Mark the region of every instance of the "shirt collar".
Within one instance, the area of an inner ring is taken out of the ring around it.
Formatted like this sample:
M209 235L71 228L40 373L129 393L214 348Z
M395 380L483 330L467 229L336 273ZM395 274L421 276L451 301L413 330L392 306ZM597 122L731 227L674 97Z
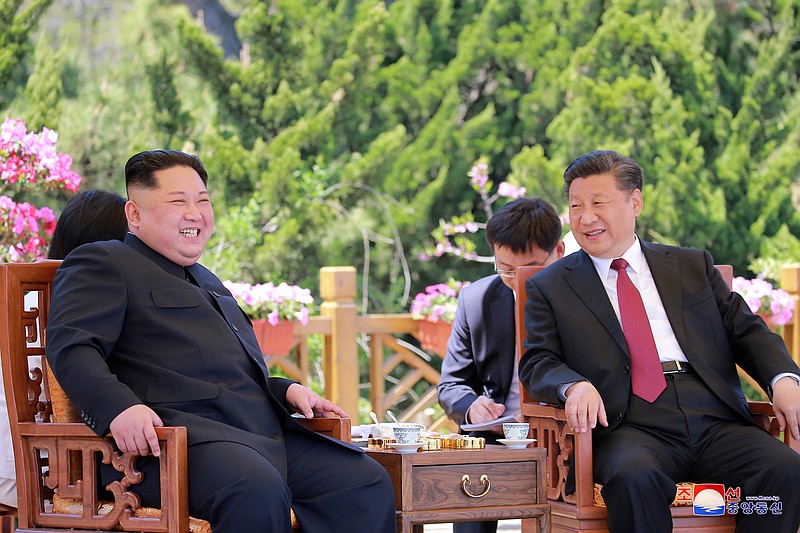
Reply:
M150 259L168 273L182 279L186 278L184 267L173 262L151 248L136 236L129 232L125 236L124 243L131 247Z
M642 264L645 260L638 237L636 235L634 242L624 253L621 257L627 261L630 267L637 275L641 273L642 268ZM606 280L608 276L612 261L617 258L600 258L589 255L601 279Z

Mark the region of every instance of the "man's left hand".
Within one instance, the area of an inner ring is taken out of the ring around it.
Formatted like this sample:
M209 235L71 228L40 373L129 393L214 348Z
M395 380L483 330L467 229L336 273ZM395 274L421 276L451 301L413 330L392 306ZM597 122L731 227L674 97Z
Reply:
M781 431L789 431L795 439L800 439L800 387L796 381L790 377L783 377L776 382L773 389L773 408L780 427Z
M349 418L346 412L337 405L329 400L325 399L310 389L297 383L293 383L288 388L286 394L286 402L289 407L302 414L307 418L321 417L326 418L333 418L337 416L344 418Z

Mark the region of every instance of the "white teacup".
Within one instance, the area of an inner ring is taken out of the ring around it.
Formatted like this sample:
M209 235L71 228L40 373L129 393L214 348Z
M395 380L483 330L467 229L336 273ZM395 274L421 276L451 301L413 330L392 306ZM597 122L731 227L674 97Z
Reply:
M422 425L409 423L401 423L393 426L394 438L398 444L409 444L418 442L424 428Z
M520 440L527 439L529 431L529 423L503 423L503 432L506 439L511 440Z

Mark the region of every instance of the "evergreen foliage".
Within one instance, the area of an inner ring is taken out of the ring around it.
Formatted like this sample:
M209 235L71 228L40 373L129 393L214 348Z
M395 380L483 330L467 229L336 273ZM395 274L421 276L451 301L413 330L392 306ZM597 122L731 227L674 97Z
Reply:
M284 281L314 288L322 265L355 265L363 277L364 311L395 311L408 308L407 295L450 277L467 281L490 273L489 267L445 256L429 263L417 259L440 220L480 209L466 173L478 158L487 157L494 182L508 181L565 209L562 170L575 156L597 148L616 149L637 159L645 171L644 211L638 233L645 239L710 249L718 263L731 263L740 274L759 256L781 254L779 261L800 260L800 189L799 0L777 0L767 3L714 0L525 1L521 0L285 0L224 2L229 11L238 10L237 33L244 46L241 59L226 59L217 40L189 16L187 8L165 0L106 3L97 13L111 17L125 9L126 32L100 44L84 37L85 28L65 23L56 36L64 45L46 61L24 62L35 17L23 18L19 2L0 1L11 6L11 21L0 20L0 104L29 121L58 122L62 148L73 156L88 185L120 189L120 167L133 151L160 146L190 150L201 156L209 169L219 225L213 247L203 260L231 278L249 282ZM96 55L89 60L79 52L87 40ZM50 2L27 2L34 16ZM489 252L479 233L474 244L481 255Z

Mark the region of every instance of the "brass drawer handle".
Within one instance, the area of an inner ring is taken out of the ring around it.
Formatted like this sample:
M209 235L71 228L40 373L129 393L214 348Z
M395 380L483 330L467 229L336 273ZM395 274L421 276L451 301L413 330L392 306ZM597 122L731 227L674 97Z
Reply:
M462 490L468 497L473 498L480 498L486 495L490 491L491 487L491 483L487 474L481 474L480 481L485 488L483 492L479 494L473 494L468 491L467 486L471 484L470 478L468 474L464 474L461 479Z

